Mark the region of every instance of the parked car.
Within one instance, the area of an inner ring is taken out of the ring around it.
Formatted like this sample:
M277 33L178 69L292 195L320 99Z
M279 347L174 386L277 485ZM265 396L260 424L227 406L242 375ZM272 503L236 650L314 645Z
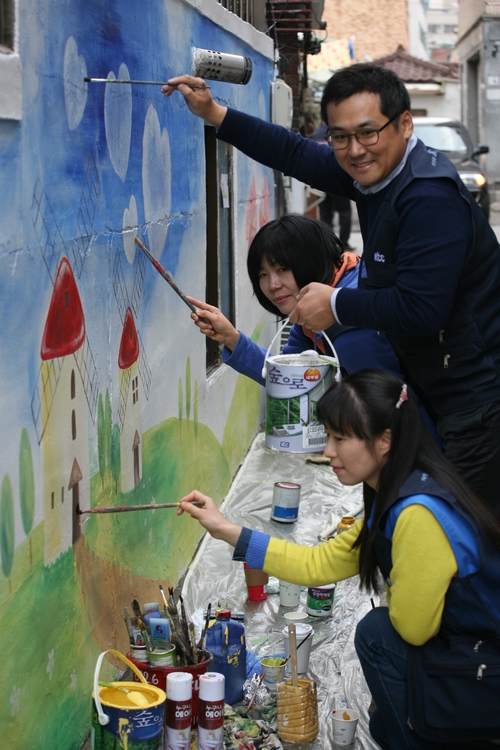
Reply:
M441 151L446 154L454 164L464 184L473 195L480 206L487 219L489 219L490 201L486 174L477 158L478 156L489 152L489 147L485 145L479 145L474 147L467 128L460 122L446 118L430 117L413 117L414 133L428 146Z

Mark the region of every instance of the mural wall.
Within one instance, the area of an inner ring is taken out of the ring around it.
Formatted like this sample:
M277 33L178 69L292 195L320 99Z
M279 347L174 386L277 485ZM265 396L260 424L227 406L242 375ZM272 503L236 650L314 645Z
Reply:
M248 86L212 83L212 94L222 102L268 118L269 82L272 76L272 43L210 0L195 7L177 0L163 2L18 0L17 27L22 76L22 120L0 119L0 383L0 620L4 641L0 687L2 748L64 750L79 748L89 730L91 682L98 653L112 646L127 651L122 607L158 598L158 584L173 585L188 565L201 534L197 524L168 510L81 517L75 511L97 506L172 502L195 487L221 501L260 421L260 388L224 366L206 379L205 341L190 319L189 311L134 244L137 234L187 294L204 299L206 238L204 125L188 113L180 95L164 99L159 87L84 83L84 77L155 80L190 71L193 46L251 56L255 70ZM272 173L235 152L233 159L231 210L234 235L237 325L266 345L271 323L252 299L245 268L247 244L259 227L273 216Z

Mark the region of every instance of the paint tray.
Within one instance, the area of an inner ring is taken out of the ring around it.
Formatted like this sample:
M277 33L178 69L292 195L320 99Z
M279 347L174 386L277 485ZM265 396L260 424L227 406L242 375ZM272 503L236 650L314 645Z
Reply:
M292 680L286 680L278 685L277 699L278 723L278 734L281 740L297 743L302 742L309 742L315 739L319 730L317 692L316 681L305 678L300 678L297 687L292 686Z

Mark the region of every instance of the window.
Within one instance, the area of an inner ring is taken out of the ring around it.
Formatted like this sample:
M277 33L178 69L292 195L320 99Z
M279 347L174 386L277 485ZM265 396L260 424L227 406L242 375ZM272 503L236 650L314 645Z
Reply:
M440 24L429 24L428 27L428 33L433 33L438 34L442 32L442 28Z
M61 489L61 502L63 505L64 501L64 486L62 486Z
M74 399L76 394L76 389L75 372L76 371L72 370L71 375L70 385L70 389L71 399Z
M12 52L14 49L14 20L15 16L14 5L14 0L0 0L0 52Z
M17 0L0 0L0 119L21 121L23 105L22 98L22 69L20 57L18 53L18 44L16 36L16 8Z
M51 492L51 509L54 509L54 492Z
M457 26L455 25L445 24L444 27L444 32L447 33L457 33Z
M214 128L206 126L205 131L206 195L207 215L206 293L207 303L218 307L229 320L234 324L233 242L232 237L231 192L231 146L216 139ZM206 338L206 364L209 371L221 364L222 345Z
M136 376L136 377L132 379L132 390L133 404L137 403L138 399L138 376Z
M72 438L74 441L76 438L76 417L75 410L72 410L71 420Z

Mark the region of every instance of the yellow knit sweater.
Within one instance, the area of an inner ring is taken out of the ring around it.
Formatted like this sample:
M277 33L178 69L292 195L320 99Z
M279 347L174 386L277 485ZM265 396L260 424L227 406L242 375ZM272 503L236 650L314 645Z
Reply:
M422 505L414 504L402 510L396 524L392 540L392 557L393 565L390 575L391 586L387 586L387 598L391 622L403 639L414 645L421 645L437 634L440 626L446 592L453 576L457 573L457 565L453 551L443 530L433 514ZM358 549L352 549L352 544L357 537L364 521L360 520L349 530L318 546L307 547L271 538L265 555L264 570L270 574L293 583L311 586L336 582L356 575L359 569Z

